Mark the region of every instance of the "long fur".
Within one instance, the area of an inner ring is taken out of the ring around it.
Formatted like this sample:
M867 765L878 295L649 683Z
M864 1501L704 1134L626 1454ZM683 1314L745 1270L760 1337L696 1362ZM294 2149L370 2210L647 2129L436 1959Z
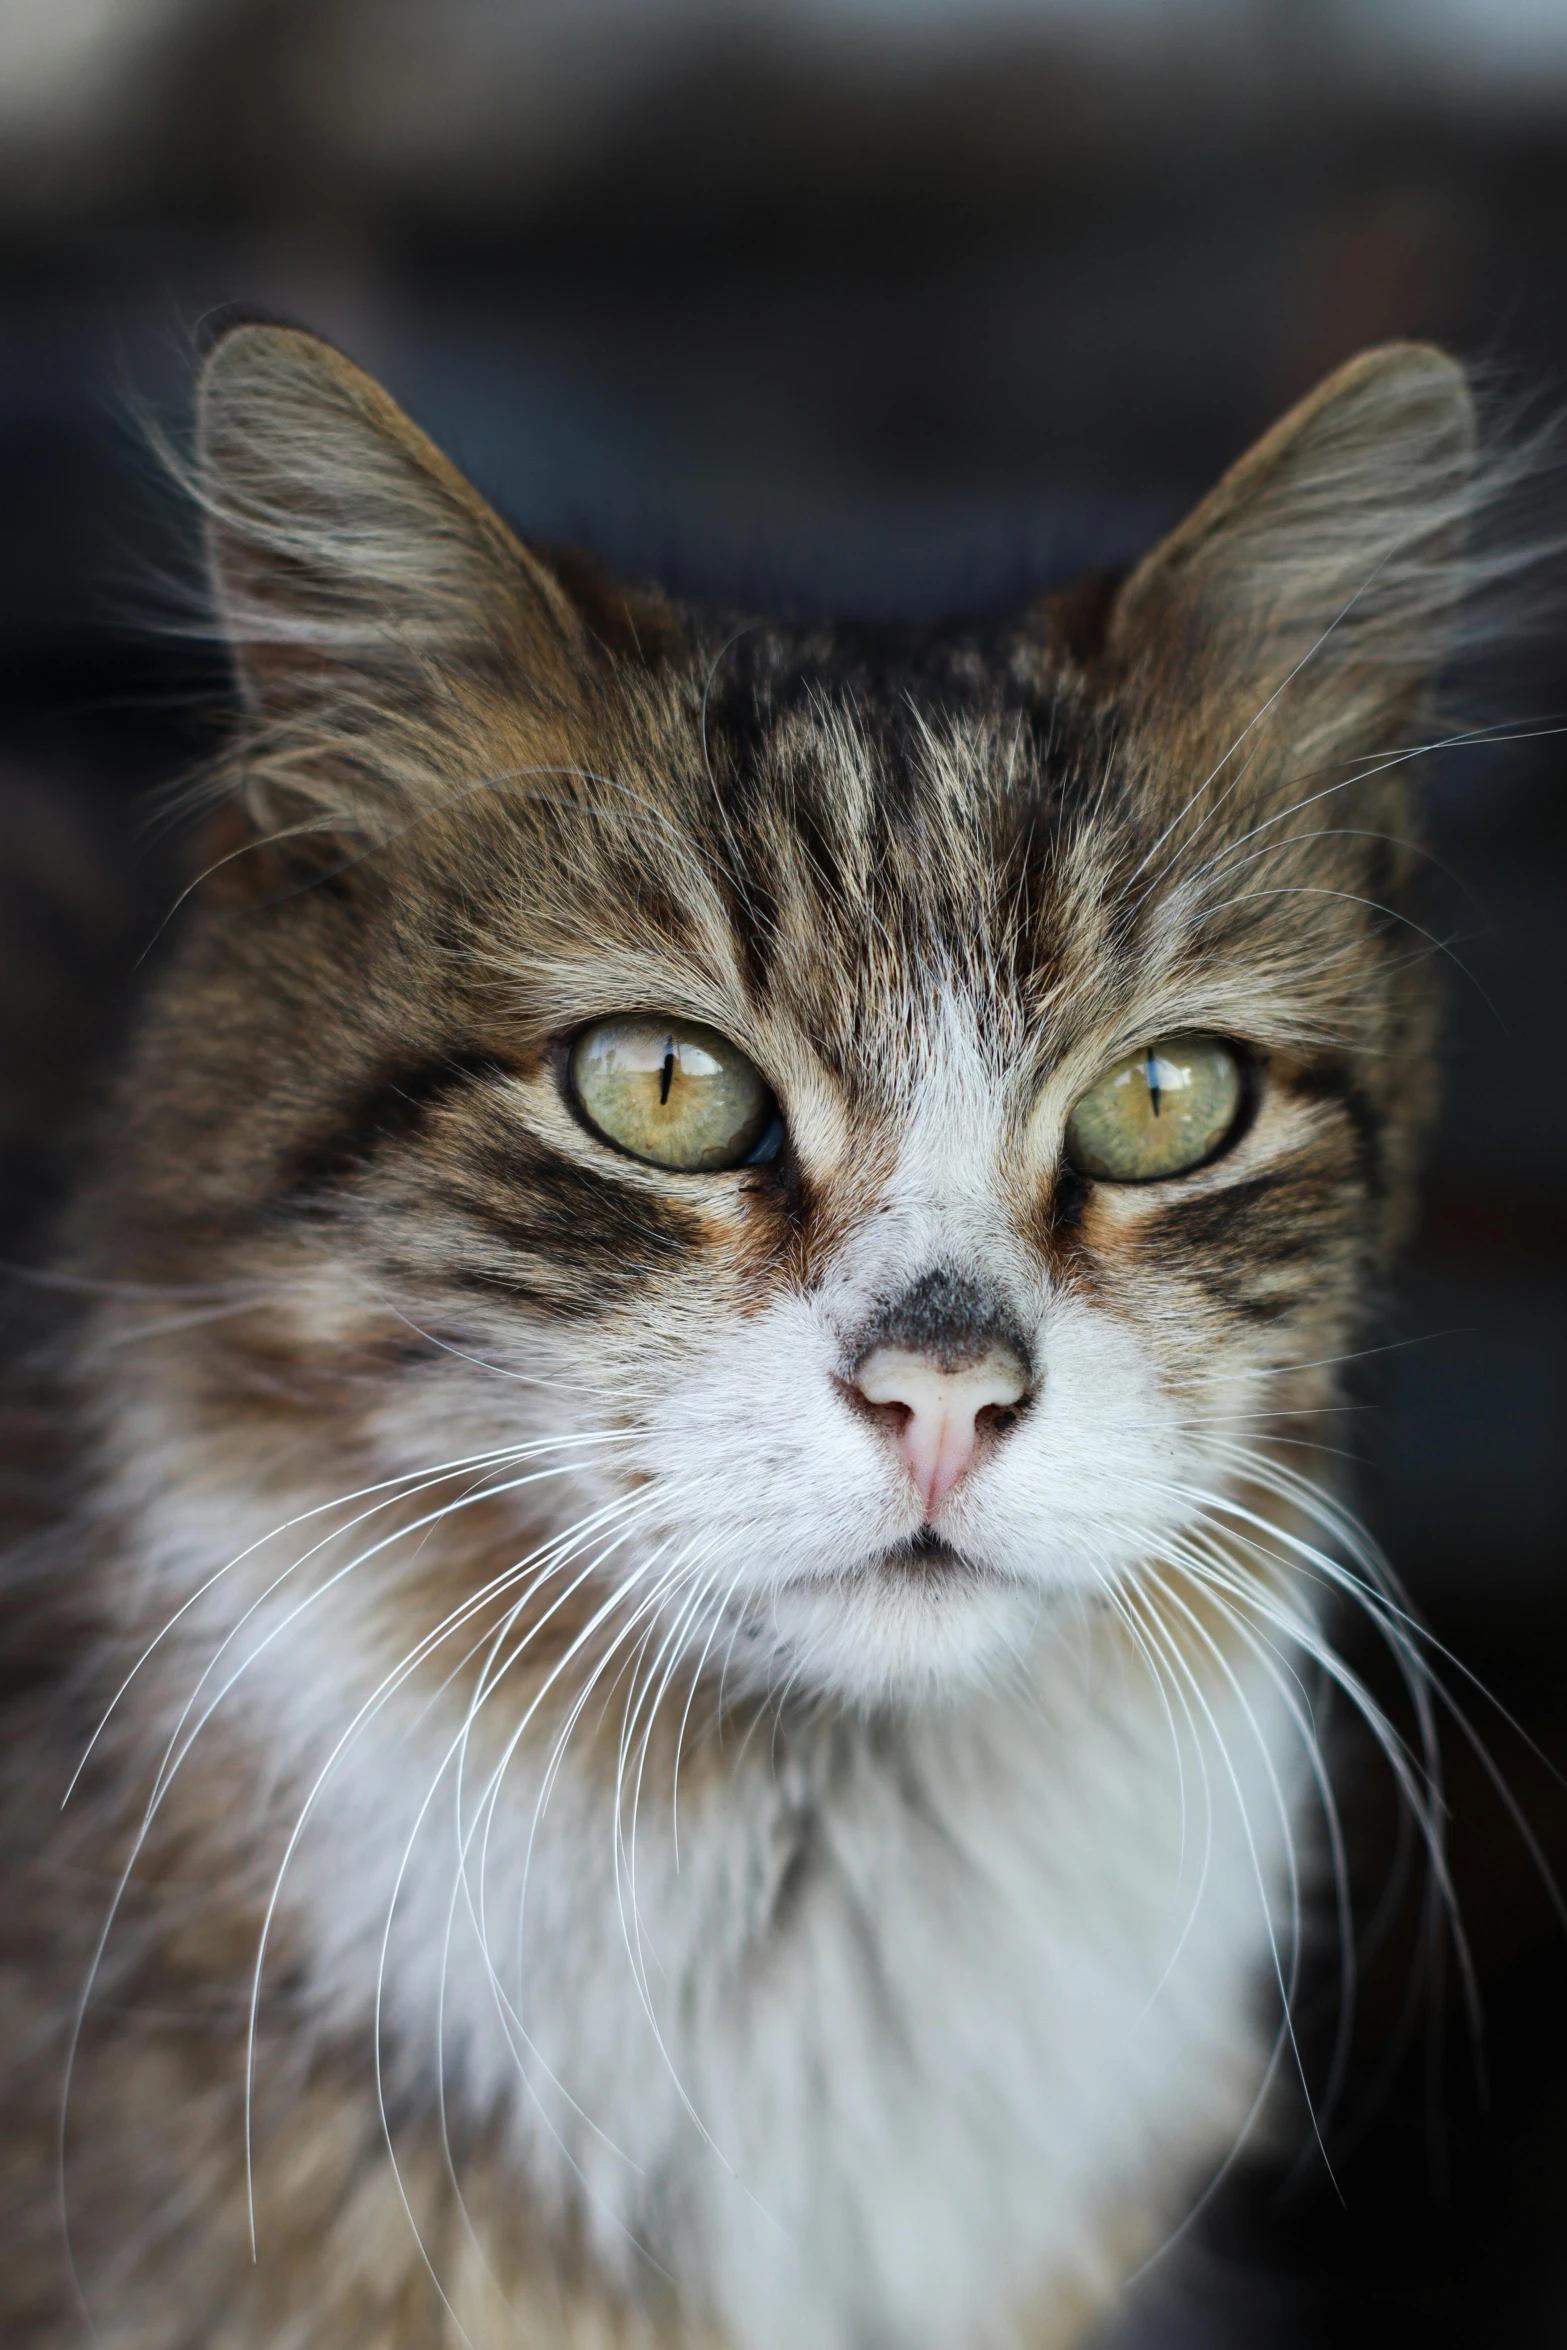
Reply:
M1256 2125L1286 2068L1304 1915L1345 1883L1316 1707L1333 1687L1369 1714L1442 1874L1433 1792L1323 1631L1335 1603L1368 1606L1420 1687L1417 1639L1330 1474L1339 1382L1404 1223L1429 1094L1432 1019L1409 775L1465 590L1495 575L1470 526L1491 489L1459 370L1417 345L1366 354L1285 419L1128 579L976 628L828 631L697 612L523 548L376 386L309 336L252 327L221 340L202 380L196 475L242 706L178 951L144 1018L72 1236L68 1275L92 1301L61 1377L74 1450L59 1522L27 1555L53 1609L49 1669L15 1715L10 1832L25 1857L5 1924L16 2180L2 2308L15 2339L143 2346L715 2343L751 2350L1076 2342ZM865 1335L932 1279L996 1301L1037 1372L1024 1413L924 1527L888 1446L844 1398ZM561 1071L574 1033L622 1010L701 1020L750 1056L782 1107L783 1156L722 1175L682 1176L618 1155L578 1118ZM1246 1068L1247 1110L1227 1150L1168 1182L1090 1183L1063 1152L1070 1108L1122 1054L1192 1030L1228 1040Z

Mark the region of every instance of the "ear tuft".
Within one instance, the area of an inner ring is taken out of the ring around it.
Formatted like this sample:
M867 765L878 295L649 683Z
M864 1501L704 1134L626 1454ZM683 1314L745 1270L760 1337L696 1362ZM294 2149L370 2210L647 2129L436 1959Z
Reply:
M215 598L248 703L262 716L277 716L333 692L402 698L443 668L506 665L519 692L554 702L568 691L581 625L557 583L378 385L328 344L297 329L245 323L222 332L206 361L198 389L197 464Z
M1209 699L1221 674L1237 708L1254 710L1289 682L1292 710L1319 733L1332 725L1324 701L1355 672L1359 689L1340 705L1362 727L1379 703L1389 712L1423 693L1445 651L1461 586L1461 555L1473 497L1476 446L1473 403L1461 368L1433 346L1395 343L1366 352L1336 372L1267 433L1132 574L1118 597L1107 640L1112 660L1170 692L1189 673Z

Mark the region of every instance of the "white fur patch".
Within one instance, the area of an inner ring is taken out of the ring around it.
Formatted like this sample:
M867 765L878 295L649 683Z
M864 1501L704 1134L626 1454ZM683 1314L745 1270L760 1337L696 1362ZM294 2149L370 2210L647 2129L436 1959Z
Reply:
M523 2196L547 2214L575 2212L603 2266L632 2290L661 2270L749 2350L1001 2341L1028 2296L1112 2277L1111 2230L1158 2235L1243 2123L1262 2076L1297 1734L1277 1685L1255 1661L1151 1664L1110 1616L1107 1593L1190 1522L1214 1430L1241 1427L1254 1394L1244 1373L1212 1365L1199 1414L1169 1395L1133 1325L1050 1284L1003 1212L1001 1096L974 1035L951 1013L933 1034L892 1178L817 1287L726 1326L681 1334L661 1363L626 1347L607 1372L584 1351L546 1390L451 1361L436 1406L382 1416L388 1471L597 1425L585 1383L634 1408L634 1435L516 1465L519 1551L582 1513L608 1512L567 1573L668 1583L630 1680L604 1684L612 1721L640 1688L677 1716L704 1655L736 1696L799 1693L683 1793L677 1829L666 1776L650 1777L632 1826L639 1740L633 1733L619 1810L600 1763L557 1748L562 1696L522 1728L502 1672L465 1748L463 1654L495 1633L498 1609L460 1628L399 1685L385 1649L386 1593L415 1544L438 1547L439 1525L377 1552L373 1518L268 1593L317 1522L265 1543L189 1615L181 1637L199 1660L253 1602L208 1697L248 1659L220 1713L243 1729L258 1786L315 1796L285 1887L326 2025L370 2040L384 1949L381 2038L393 2082L430 2108L439 2065L458 2116L505 2115ZM1030 1331L1040 1388L1024 1420L943 1504L938 1529L975 1572L901 1577L876 1559L917 1531L918 1509L892 1450L846 1404L838 1382L846 1336L871 1307L940 1261L1003 1289ZM274 1499L169 1488L180 1437L148 1428L139 1506L158 1583L177 1599L283 1516Z

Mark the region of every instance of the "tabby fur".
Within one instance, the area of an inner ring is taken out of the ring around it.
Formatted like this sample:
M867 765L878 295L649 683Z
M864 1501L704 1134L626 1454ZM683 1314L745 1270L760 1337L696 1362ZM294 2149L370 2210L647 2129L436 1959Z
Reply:
M522 545L371 381L307 334L239 326L206 361L193 473L242 705L173 949L143 1013L61 1261L86 1304L53 1369L68 1452L56 1522L18 1546L10 1582L31 1643L7 1734L5 2339L43 2350L426 2350L1046 2346L1080 2341L1254 2123L1286 2054L1316 1750L1302 1682L1325 1590L1354 1576L1329 1477L1340 1378L1404 1224L1432 1069L1410 769L1462 581L1474 430L1461 372L1418 345L1367 353L1300 405L1138 569L975 626L812 626L698 611ZM858 1336L923 1281L996 1300L1037 1374L1021 1423L943 1503L936 1554L840 1382ZM716 1026L765 1073L788 1128L781 1157L728 1174L681 1176L616 1155L573 1114L561 1056L585 1022L634 1009ZM1095 1184L1063 1158L1066 1112L1117 1055L1178 1029L1232 1040L1251 1093L1234 1146L1179 1180Z

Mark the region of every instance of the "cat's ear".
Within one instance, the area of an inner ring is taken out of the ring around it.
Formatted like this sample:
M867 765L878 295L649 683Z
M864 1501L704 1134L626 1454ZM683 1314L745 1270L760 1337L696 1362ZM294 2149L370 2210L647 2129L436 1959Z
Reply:
M427 692L433 680L457 671L505 673L510 689L547 706L568 703L583 654L583 622L561 587L378 385L331 346L306 333L269 325L241 325L226 331L207 357L198 388L196 454L214 597L247 705L260 718L283 718L335 695L387 706Z
M1450 638L1476 459L1473 403L1461 369L1435 347L1397 343L1366 352L1336 372L1272 428L1125 581L1110 614L1104 650L1152 715L1161 705L1195 733L1197 754L1218 757L1264 714L1304 760L1351 756L1374 745L1420 705Z

